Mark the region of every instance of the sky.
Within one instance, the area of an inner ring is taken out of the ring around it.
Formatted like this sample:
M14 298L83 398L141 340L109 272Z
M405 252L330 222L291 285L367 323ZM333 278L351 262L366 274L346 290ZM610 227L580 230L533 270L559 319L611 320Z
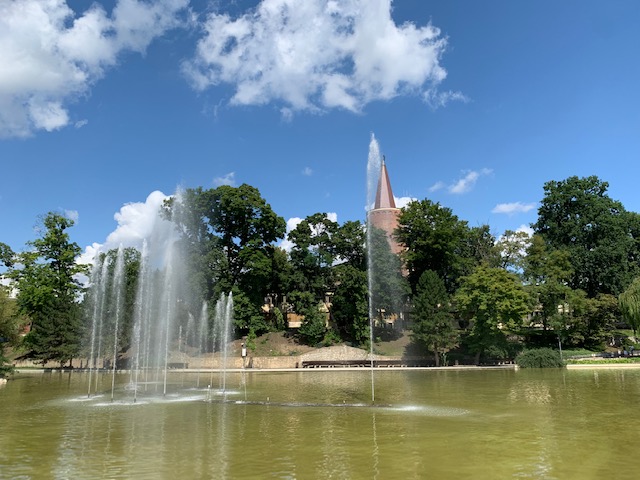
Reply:
M540 0L535 2L446 0L266 0L260 1L185 0L0 0L0 241L21 252L38 236L39 219L52 210L75 219L69 237L89 255L97 249L131 245L143 237L160 202L181 188L253 185L291 228L301 218L323 211L339 222L365 219L367 158L372 135L380 145L399 206L412 199L437 201L471 226L489 225L495 236L535 223L545 182L592 174L609 183L609 195L630 210L640 212L638 189L640 143L640 9L636 0Z

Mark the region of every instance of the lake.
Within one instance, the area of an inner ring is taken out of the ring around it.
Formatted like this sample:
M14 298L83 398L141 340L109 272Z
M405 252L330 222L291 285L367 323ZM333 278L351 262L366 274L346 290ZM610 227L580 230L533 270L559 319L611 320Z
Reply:
M374 370L375 402L373 406L370 369L337 371L325 369L278 372L214 373L176 372L169 375L164 396L163 385L150 380L138 385L135 403L128 373L118 373L112 401L110 374L93 375L97 393L88 397L89 373L85 372L20 373L0 389L0 478L5 479L379 479L569 479L632 478L639 443L635 424L640 404L640 369L524 370L470 368L457 370Z

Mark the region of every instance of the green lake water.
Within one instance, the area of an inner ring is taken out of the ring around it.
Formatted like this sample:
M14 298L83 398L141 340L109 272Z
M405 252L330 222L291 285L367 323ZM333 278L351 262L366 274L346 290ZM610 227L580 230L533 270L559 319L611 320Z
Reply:
M0 390L0 479L406 479L568 479L635 478L635 461L640 445L636 419L640 413L640 369L546 370L375 370L375 404L371 406L371 370L365 370L226 373L226 396L218 390L222 380L218 374L172 373L167 382L167 394L162 396L163 386L151 383L140 386L135 404L127 373L118 373L112 402L110 374L98 377L98 393L87 398L89 373L67 372L19 374Z

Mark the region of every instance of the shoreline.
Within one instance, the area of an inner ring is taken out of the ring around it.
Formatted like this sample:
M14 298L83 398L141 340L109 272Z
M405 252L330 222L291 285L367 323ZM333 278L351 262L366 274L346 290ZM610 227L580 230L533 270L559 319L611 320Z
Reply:
M469 365L463 365L432 367L407 367L403 366L391 367L354 367L342 366L315 368L235 368L221 369L217 368L199 369L170 369L169 373L193 374L216 373L254 373L258 374L265 373L298 372L327 372L364 371L368 372L372 370L380 372L397 371L475 371L498 370L521 370L516 364L507 364L505 365L489 365L485 366ZM601 369L640 369L640 363L610 363L608 364L569 364L564 367L568 370ZM13 374L70 373L86 373L91 369L69 368L24 368L17 367ZM118 369L115 374L129 374L132 370L126 369ZM111 373L111 370L98 369L98 373Z

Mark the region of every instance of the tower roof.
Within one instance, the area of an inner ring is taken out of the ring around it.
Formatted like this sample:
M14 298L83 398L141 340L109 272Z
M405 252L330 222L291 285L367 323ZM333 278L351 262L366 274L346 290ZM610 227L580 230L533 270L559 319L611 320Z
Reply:
M385 158L383 157L381 166L381 170L377 188L374 209L391 208L396 208L395 202L386 166Z

